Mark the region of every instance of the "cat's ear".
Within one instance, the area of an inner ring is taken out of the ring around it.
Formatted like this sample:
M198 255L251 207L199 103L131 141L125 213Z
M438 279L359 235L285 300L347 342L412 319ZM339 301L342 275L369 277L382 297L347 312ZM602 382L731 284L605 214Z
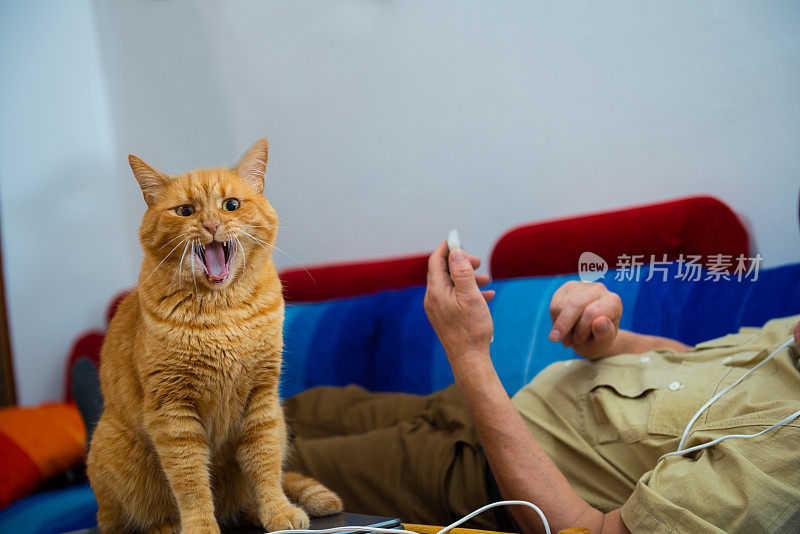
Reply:
M148 206L152 206L157 202L161 192L171 180L171 177L154 169L137 156L129 154L129 163L135 177L140 186L145 200Z
M244 155L233 169L240 177L258 193L263 193L265 182L265 176L268 153L268 143L266 139L262 138L255 143Z

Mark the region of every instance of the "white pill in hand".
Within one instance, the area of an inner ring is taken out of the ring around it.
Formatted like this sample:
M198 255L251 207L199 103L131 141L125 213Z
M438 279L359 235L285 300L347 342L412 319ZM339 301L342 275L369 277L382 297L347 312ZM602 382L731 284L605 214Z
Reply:
M461 244L457 229L452 229L454 230L449 231L447 238L447 242L449 250L451 251L457 248L461 248Z

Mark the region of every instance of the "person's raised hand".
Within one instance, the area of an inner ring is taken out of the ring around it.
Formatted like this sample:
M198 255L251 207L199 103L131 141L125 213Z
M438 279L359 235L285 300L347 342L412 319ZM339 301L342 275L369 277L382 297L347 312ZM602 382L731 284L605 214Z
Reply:
M550 340L556 342L561 341L565 346L570 347L579 355L590 360L601 358L608 353L619 331L619 324L622 314L622 302L618 295L610 291L600 282L588 283L577 281L570 281L561 286L555 293L550 303L550 312L553 323L553 327L549 335Z
M480 266L480 258L469 256L459 247L448 253L447 244L444 240L429 257L427 283L424 305L427 316L444 348L454 372L468 361L475 358L487 359L489 346L493 330L493 325L487 303L494 295L494 291L479 289L489 283L489 276L473 272Z

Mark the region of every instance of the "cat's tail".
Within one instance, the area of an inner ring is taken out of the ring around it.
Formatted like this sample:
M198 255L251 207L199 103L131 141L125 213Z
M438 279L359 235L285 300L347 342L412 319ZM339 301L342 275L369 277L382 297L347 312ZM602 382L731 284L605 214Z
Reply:
M343 509L343 502L337 494L314 479L295 472L284 472L283 477L283 489L288 498L303 508L311 517L320 517L340 513Z

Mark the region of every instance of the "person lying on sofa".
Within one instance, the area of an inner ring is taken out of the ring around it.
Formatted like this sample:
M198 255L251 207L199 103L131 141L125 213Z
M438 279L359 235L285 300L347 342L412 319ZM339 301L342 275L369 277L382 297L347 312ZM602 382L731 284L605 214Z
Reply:
M570 527L585 527L596 533L630 532L800 532L800 419L753 439L732 438L698 452L663 457L677 449L682 433L695 412L712 396L769 355L793 334L800 344L800 316L770 321L764 326L689 347L677 341L619 330L622 301L599 283L568 282L553 295L550 310L554 324L549 339L564 343L585 359L554 363L510 400L493 367L489 353L493 327L487 304L494 292L480 290L490 279L474 272L481 261L443 243L430 255L425 310L444 348L455 377L455 385L428 396L393 393L370 393L356 386L314 388L285 401L287 416L295 436L290 468L311 475L341 494L348 511L397 516L408 522L446 524L487 503L505 498L530 501L542 508L553 532ZM800 375L797 346L794 342L707 409L693 425L684 449L731 434L756 434L800 410ZM544 531L538 515L527 507L496 508L475 518L472 526L496 530Z

